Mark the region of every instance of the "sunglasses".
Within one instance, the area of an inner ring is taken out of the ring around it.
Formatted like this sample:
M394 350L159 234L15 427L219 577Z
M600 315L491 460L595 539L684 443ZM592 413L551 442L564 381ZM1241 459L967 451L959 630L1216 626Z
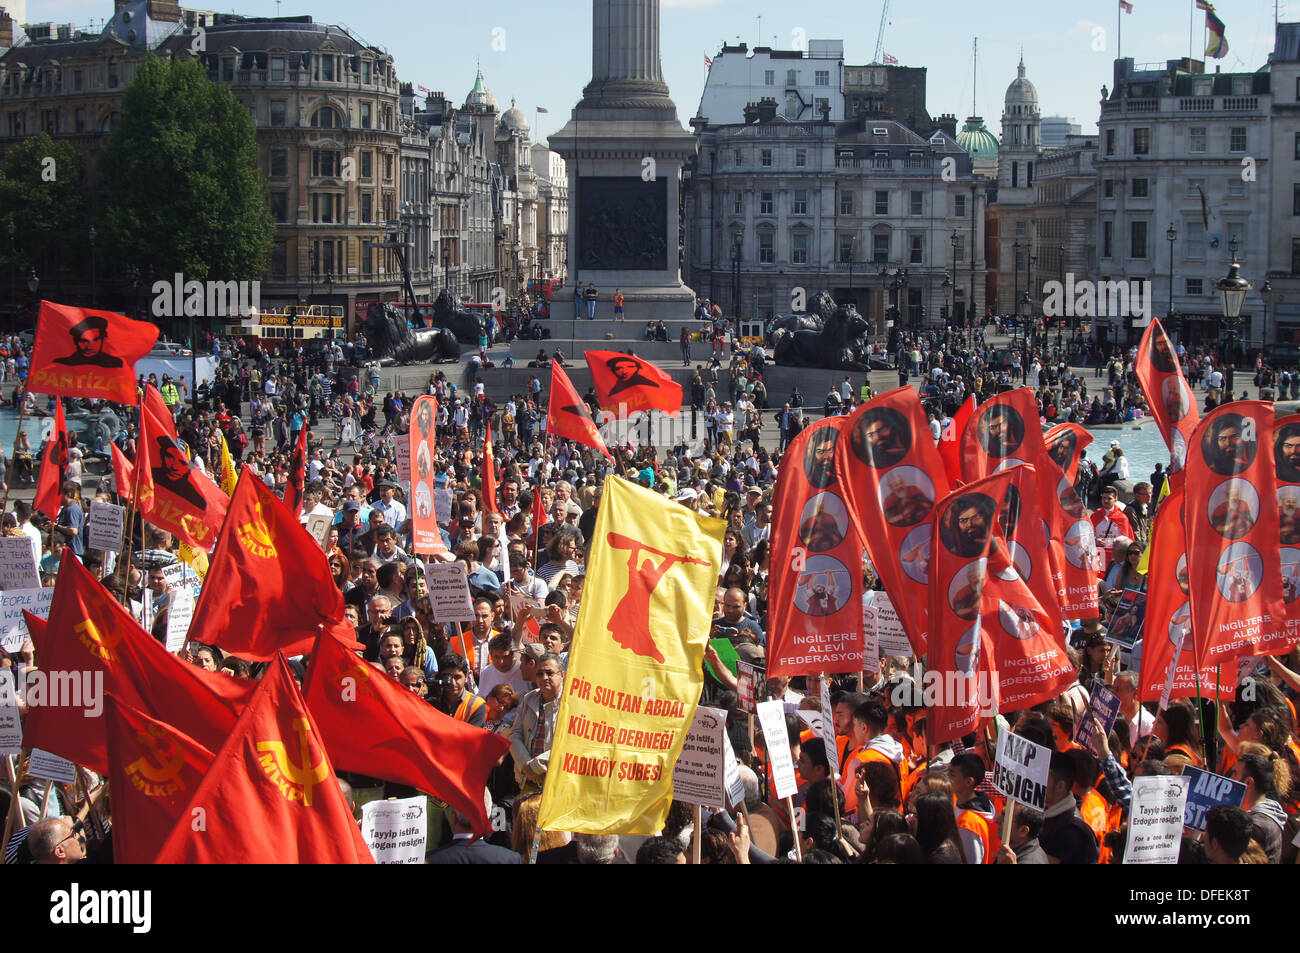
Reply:
M81 819L75 819L71 826L71 833L56 844L55 848L70 839L76 838L85 840L85 828Z

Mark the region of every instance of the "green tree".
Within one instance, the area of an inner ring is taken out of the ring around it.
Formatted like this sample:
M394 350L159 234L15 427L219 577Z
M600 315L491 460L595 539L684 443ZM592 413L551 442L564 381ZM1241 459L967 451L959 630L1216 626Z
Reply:
M239 103L227 87L211 83L200 65L193 60L165 61L150 54L123 93L121 120L114 128L99 167L108 192L102 220L107 245L120 264L153 268L156 280L181 272L187 280L258 280L266 273L275 236L266 187L258 168L256 128L247 109Z
M44 132L23 141L6 155L0 178L0 282L14 282L19 289L19 299L26 295L26 279L29 269L35 268L41 280L42 293L64 274L79 270L88 259L88 222L83 160L67 142L54 140ZM11 253L8 229L10 220L14 223L14 239Z

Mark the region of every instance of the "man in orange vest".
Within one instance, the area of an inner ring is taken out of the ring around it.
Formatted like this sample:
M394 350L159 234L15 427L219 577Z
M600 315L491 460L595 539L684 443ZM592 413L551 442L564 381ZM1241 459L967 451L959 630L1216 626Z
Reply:
M485 727L487 706L486 700L466 690L470 668L464 656L453 653L449 653L439 660L438 677L442 690L437 707L446 714L478 727Z
M949 768L949 781L956 801L957 823L968 862L974 864L992 863L996 853L996 839L993 829L995 810L991 800L977 788L984 780L986 769L978 754L964 753L954 757Z
M896 739L885 733L888 725L888 713L880 701L870 700L855 708L853 715L853 742L857 745L847 761L841 782L847 798L852 791L859 766L873 760L891 764L897 772L903 757L902 747Z

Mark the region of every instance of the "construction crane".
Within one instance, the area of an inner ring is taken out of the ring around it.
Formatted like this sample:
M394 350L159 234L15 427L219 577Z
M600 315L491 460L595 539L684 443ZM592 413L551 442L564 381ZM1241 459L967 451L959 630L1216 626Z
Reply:
M882 63L883 45L883 39L887 22L887 17L890 4L889 0L883 0L882 11L874 57L872 63L877 64Z

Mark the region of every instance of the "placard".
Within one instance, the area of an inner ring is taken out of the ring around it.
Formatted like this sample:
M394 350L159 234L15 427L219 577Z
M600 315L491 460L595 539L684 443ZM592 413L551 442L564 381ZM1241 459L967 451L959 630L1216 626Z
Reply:
M450 563L436 562L426 563L424 567L434 619L438 622L474 622L474 616L467 577L463 562L458 561Z
M13 670L9 668L0 668L0 757L20 754L22 746L22 733Z
M1123 860L1123 864L1178 864L1188 795L1191 785L1190 779L1183 776L1141 776L1134 779L1126 846Z
M97 501L91 504L86 525L87 536L86 541L89 548L106 552L120 552L122 543L125 520L125 508L119 505Z
M397 471L397 482L409 485L411 480L411 452L409 440L396 440L394 446L394 453Z
M1241 806L1247 787L1242 783L1205 770L1185 765L1180 776L1188 779L1189 785L1184 816L1184 825L1192 830L1205 831L1205 815L1211 808L1222 805Z
M723 738L725 753L725 777L724 782L728 799L728 807L733 808L742 804L744 800L744 783L739 771L739 763L729 733L724 729Z
M1023 804L1044 810L1050 763L1051 749L1036 744L1009 731L1001 731L998 737L992 783L1002 794Z
M6 590L21 589L36 589L40 586L31 539L25 535L15 537L0 537L0 589Z
M181 586L171 590L169 597L166 636L166 647L168 652L179 653L185 644L188 631L194 614L195 600L192 588Z
M895 609L888 592L876 592L872 605L877 611L877 653L882 656L898 656L907 658L912 656L912 646L906 635L901 619Z
M30 776L63 784L71 784L75 782L76 774L76 766L70 761L40 749L32 749L30 757L27 772Z
M333 522L331 514L314 514L308 516L304 524L308 532L323 549L331 526Z
M775 795L779 800L797 793L797 786L785 720L784 703L778 700L757 703L756 710L762 730L774 784Z
M361 827L362 835L377 864L423 864L425 860L428 815L425 795L419 795L408 798L371 801L362 807Z
M864 634L863 653L863 672L874 675L879 673L881 666L880 648L877 634L879 610L874 606L863 605L863 630Z
M53 587L28 589L10 589L0 593L0 645L5 652L14 653L20 651L23 644L29 637L28 629L23 618L23 609L43 619L48 619L54 591Z
M737 660L737 679L738 683L737 692L739 697L741 709L749 714L754 714L756 702L762 698L765 681L765 669L761 666L755 665L744 660Z
M1146 593L1129 588L1125 588L1107 627L1107 639L1124 647L1131 649L1142 633L1147 599Z
M1091 692L1089 706L1076 727L1075 741L1089 751L1094 730L1090 715L1095 715L1102 726L1103 732L1108 736L1116 720L1120 705L1120 700L1113 692L1104 686L1098 686Z
M433 493L435 520L439 525L446 526L450 521L453 498L450 490L446 488L434 488Z
M724 741L726 734L726 711L697 705L692 722L686 734L681 753L673 769L673 799L689 804L710 807L721 807L726 799L727 753Z
M833 710L831 703L829 686L825 680L819 680L820 686L821 727L819 733L824 743L826 756L831 769L831 778L837 783L840 779L838 749L835 732Z

